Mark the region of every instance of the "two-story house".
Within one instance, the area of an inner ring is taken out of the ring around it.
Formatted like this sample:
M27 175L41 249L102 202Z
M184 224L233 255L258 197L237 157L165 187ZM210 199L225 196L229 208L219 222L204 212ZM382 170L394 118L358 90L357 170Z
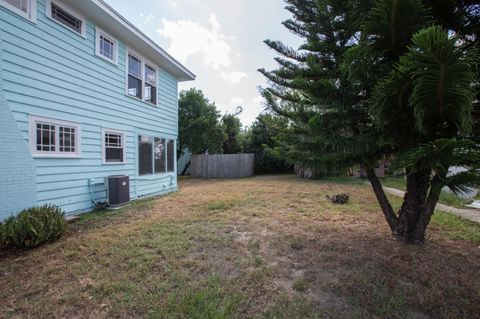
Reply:
M178 81L194 80L194 75L102 0L0 0L0 220L25 208L48 203L58 205L71 215L90 210L106 199L104 177L112 175L129 175L130 198L137 198L168 193L177 190L176 167L176 142L178 134Z

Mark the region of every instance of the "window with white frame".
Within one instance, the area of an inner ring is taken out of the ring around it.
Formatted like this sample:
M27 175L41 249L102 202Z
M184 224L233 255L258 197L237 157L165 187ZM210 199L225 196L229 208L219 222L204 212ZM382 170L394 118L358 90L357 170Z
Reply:
M138 140L139 175L144 175L161 174L169 172L174 172L175 168L175 156L174 149L175 141L162 138L144 135L139 135Z
M129 53L128 56L128 95L133 96L137 98L142 99L142 61L135 56Z
M120 131L104 129L103 132L103 164L121 164L126 163L125 133Z
M157 104L156 101L157 91L156 86L157 88L157 79L156 72L155 68L151 67L147 64L145 64L145 73L144 96L144 100L155 105Z
M143 58L136 54L129 52L127 56L128 72L127 77L127 94L131 96L152 104L157 106L157 85L158 81L157 74L157 68L147 62Z
M36 19L36 0L0 0L0 5L9 9L19 15L30 20L35 21Z
M30 116L29 121L29 137L32 154L36 156L42 156L75 157L81 155L80 137L81 133L80 125L76 123L34 116Z
M82 16L62 3L56 1L50 0L46 0L46 13L48 17L61 24L71 30L85 37L86 35L86 19Z
M96 27L96 55L107 60L112 63L117 64L118 50L118 44L117 40L103 31Z

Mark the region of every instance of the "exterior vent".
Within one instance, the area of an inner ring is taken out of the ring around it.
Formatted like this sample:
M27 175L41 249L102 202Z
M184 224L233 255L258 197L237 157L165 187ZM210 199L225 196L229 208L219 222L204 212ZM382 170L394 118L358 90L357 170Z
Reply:
M109 176L105 178L105 184L107 191L108 208L119 208L127 204L130 200L129 180L129 176L119 175Z

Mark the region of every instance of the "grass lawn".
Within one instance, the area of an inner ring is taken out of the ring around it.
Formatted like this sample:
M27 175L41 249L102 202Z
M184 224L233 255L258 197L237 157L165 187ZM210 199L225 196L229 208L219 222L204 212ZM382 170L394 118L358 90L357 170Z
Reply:
M473 200L460 197L450 192L445 191L441 193L439 200L440 203L454 207L461 208L468 208L464 206L473 202ZM406 180L401 177L388 177L381 179L382 185L388 187L404 190L406 189Z
M361 182L351 183L345 180L307 181L290 176L262 176L249 179L218 181L184 179L180 183L180 192L152 200L139 201L120 211L88 214L72 224L67 234L58 241L31 251L20 252L4 251L0 253L0 317L5 318L478 318L480 311L480 225L476 225L445 214L436 214L429 230L428 242L420 247L406 246L393 240L369 186ZM347 205L335 205L326 200L325 195L348 192L351 200ZM394 205L399 205L399 199L393 198Z

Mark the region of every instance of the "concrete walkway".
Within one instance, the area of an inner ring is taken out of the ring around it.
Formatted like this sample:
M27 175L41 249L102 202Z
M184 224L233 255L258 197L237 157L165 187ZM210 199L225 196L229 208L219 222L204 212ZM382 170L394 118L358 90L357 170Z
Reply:
M480 224L480 210L476 209L461 209L449 206L437 202L436 208L437 210L450 213L460 217ZM405 192L394 188L383 187L386 192L395 196L402 197L404 196Z

